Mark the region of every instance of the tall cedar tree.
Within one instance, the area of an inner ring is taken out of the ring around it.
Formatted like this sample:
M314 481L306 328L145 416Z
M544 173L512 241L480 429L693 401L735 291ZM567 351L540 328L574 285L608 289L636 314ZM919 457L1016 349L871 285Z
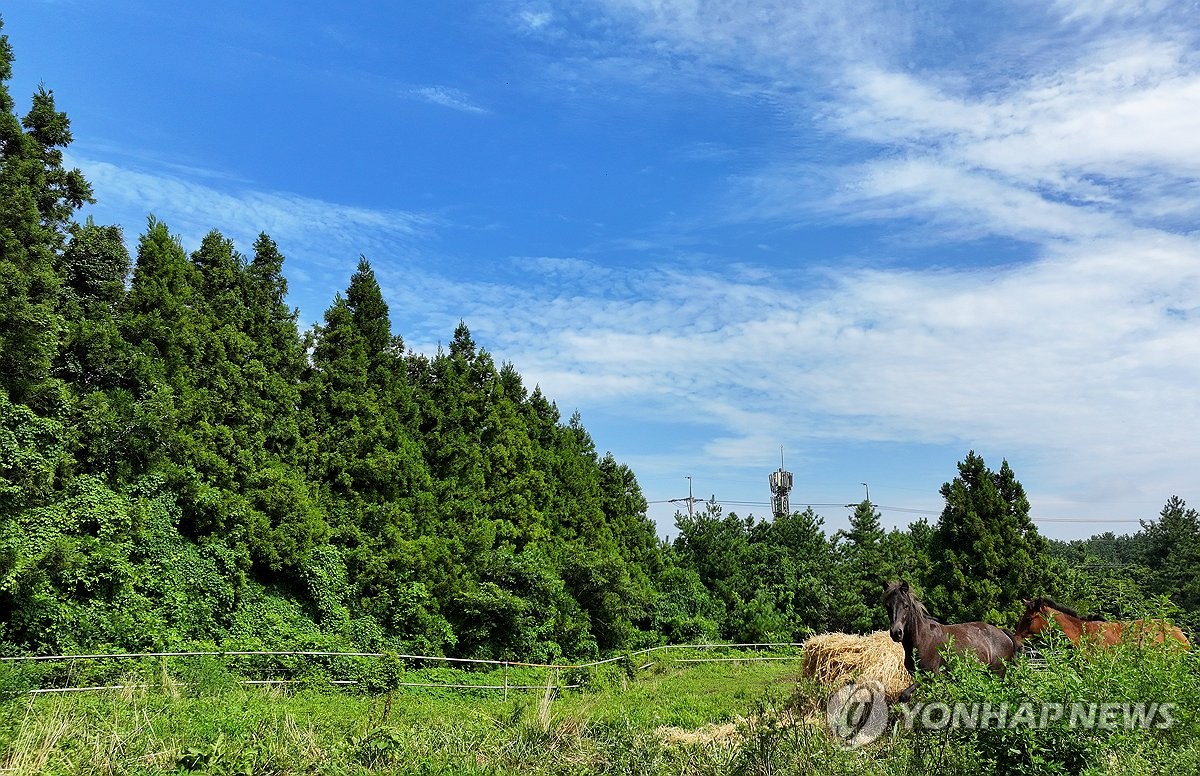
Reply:
M438 542L425 540L418 528L429 523L433 485L420 448L411 432L416 412L408 385L401 338L392 334L388 308L369 262L362 258L344 295L338 294L316 331L311 361L302 389L308 432L315 438L309 475L321 484L336 548L342 555L360 614L371 618L391 636L418 638L422 628L445 633L427 589L445 574L445 556ZM446 637L439 635L433 648L440 648Z
M1200 512L1187 506L1185 500L1173 495L1162 509L1158 520L1142 523L1142 530L1138 537L1141 551L1139 560L1150 569L1149 588L1153 594L1169 596L1177 606L1194 613L1200 609ZM1200 623L1200 619L1193 615L1189 620L1194 624Z
M895 577L892 559L885 555L887 534L881 527L880 515L871 503L865 500L856 506L850 520L849 531L838 531L834 538L838 566L840 575L834 625L835 629L849 632L864 633L881 629L887 625L886 615L878 600L881 583Z
M129 364L132 351L121 332L121 313L126 293L125 283L130 271L130 258L119 226L98 226L89 218L85 224L72 226L71 239L61 257L60 275L63 279L57 306L64 324L60 347L54 361L54 375L68 384L75 395L69 425L71 450L76 460L75 472L105 475L114 485L132 475L127 459L138 423L135 396L130 390Z
M1023 489L1005 460L998 473L989 470L980 456L972 450L958 466L959 476L940 488L945 504L933 537L931 552L932 567L928 593L933 610L950 621L988 620L996 624L1015 623L1023 597L1051 592L1052 563L1048 543L1038 532L1029 517L1030 506Z
M73 212L92 199L90 186L79 171L64 169L62 150L72 141L67 115L56 110L52 92L40 87L33 97L31 110L20 121L13 112L15 104L6 86L12 75L13 54L7 35L0 35L0 386L12 401L52 409L57 402L46 384L63 324L56 310L60 279L55 269Z

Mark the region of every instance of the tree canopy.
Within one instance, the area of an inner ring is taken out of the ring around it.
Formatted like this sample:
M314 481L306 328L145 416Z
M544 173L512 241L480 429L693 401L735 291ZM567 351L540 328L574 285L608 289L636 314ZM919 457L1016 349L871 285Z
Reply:
M906 577L943 617L1012 623L1022 597L1055 594L1078 606L1127 616L1163 609L1194 628L1200 606L1200 517L1175 496L1135 537L1101 536L1077 543L1047 542L1034 527L1026 494L1006 461L994 472L972 450L940 491L946 504L937 522L885 529L875 505L853 504L847 528L832 535L812 508L766 520L726 512L715 498L697 513L677 515L673 541L661 541L633 470L596 446L578 411L565 416L539 386L527 386L515 365L495 358L460 321L445 348L428 355L407 350L371 261L361 256L315 328L299 332L297 311L288 307L284 252L261 233L246 254L216 228L190 248L154 215L129 249L121 229L74 218L94 194L82 174L62 166L71 128L49 90L39 88L23 118L8 91L13 55L6 36L0 36L0 652L165 649L196 644L349 648L526 660L580 659L671 640L793 641L828 628L864 632L886 626L879 582Z

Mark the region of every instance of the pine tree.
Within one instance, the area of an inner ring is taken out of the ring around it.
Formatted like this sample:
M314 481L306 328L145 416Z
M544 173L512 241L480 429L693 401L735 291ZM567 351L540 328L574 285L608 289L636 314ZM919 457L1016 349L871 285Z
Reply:
M62 321L56 310L61 279L55 269L75 210L92 201L90 186L78 170L64 169L62 151L72 140L67 115L56 110L52 92L39 88L25 117L18 121L7 84L12 75L13 53L6 34L0 36L0 386L14 402L54 405L53 392L39 398L58 348Z
M199 357L200 347L193 330L193 305L199 282L195 268L189 260L179 239L171 234L166 224L150 215L146 232L140 236L131 283L122 311L123 336L134 346L134 369L139 390L145 393L165 384L175 386L185 379Z
M300 381L306 367L306 356L297 325L298 311L286 305L288 285L282 271L284 258L274 241L264 233L259 235L254 245L254 255L247 269L245 295L248 316L244 328L252 343L255 365L249 378L253 384L261 386L261 393L256 397L264 422L265 445L269 451L292 463L299 463L302 443L299 427Z
M1023 489L1005 460L998 473L989 470L980 456L971 451L958 466L960 476L942 486L941 493L946 502L934 534L931 551L932 565L929 596L932 610L952 621L988 619L996 624L1016 620L1021 600L1049 588L1052 574L1048 543L1038 532L1029 517L1030 506Z
M64 281L61 287L58 308L64 324L60 347L54 359L53 373L70 387L73 397L68 426L77 473L103 474L114 484L128 479L132 471L128 462L133 428L137 425L135 398L130 370L132 351L121 330L121 312L126 296L125 282L130 272L130 260L119 226L98 226L89 218L85 225L72 227L70 241L62 255L60 273Z
M886 612L879 602L879 591L882 583L894 578L894 568L890 558L885 556L884 545L887 535L880 523L881 516L870 502L864 501L857 505L850 519L850 530L837 532L834 538L840 583L837 587L837 600L834 627L842 631L864 633L881 629L887 625Z
M432 509L433 484L420 449L409 428L416 413L408 386L401 338L392 335L388 309L371 267L362 259L345 294L337 294L316 332L311 362L302 387L306 429L316 438L309 475L322 483L333 539L345 559L345 567L360 614L370 617L393 636L441 649L453 637L439 613L436 599L428 594L445 577L448 553L439 538L421 534L418 528Z
M1185 500L1173 495L1163 507L1157 521L1143 521L1138 537L1141 548L1139 560L1150 569L1149 587L1152 594L1168 596L1177 605L1193 613L1192 620L1200 619L1194 613L1200 609L1200 512L1187 506Z
M125 247L121 229L116 226L97 226L90 217L84 225L72 227L70 241L61 257L59 274L63 279L57 308L64 321L64 334L54 364L54 375L70 383L79 394L125 385L125 371L129 354L119 327L119 312L126 296L125 283L130 271L130 257Z

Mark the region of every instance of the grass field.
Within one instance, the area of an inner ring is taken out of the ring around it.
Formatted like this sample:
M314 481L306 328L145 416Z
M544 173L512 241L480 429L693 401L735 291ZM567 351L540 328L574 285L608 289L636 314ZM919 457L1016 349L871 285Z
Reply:
M1061 725L1044 730L904 731L893 710L890 730L868 747L848 751L831 738L824 721L826 691L799 679L800 661L616 664L569 677L535 668L483 674L443 669L401 674L396 681L434 678L442 682L546 685L546 681L583 682L580 689L512 691L409 688L370 694L364 687L332 689L316 675L311 683L272 689L237 685L235 677L211 665L187 670L164 663L144 666L124 690L37 696L12 693L0 705L0 774L656 774L877 774L889 776L970 773L1194 773L1200 763L1200 673L1195 655L1121 654L1088 657L1065 651L1053 655L1048 669L1017 662L1004 680L962 665L953 676L922 682L925 697L955 700L1099 699L1150 696L1176 701L1175 724L1169 731L1073 731Z
M662 663L635 672L616 665L592 674L588 688L562 692L449 690L402 688L390 694L370 695L354 690L312 686L279 690L217 681L182 683L169 677L136 689L14 698L4 703L0 718L0 769L13 774L92 773L332 773L494 774L505 773L726 773L739 753L737 730L755 705L770 697L781 703L790 695L799 661ZM439 681L499 682L499 673L480 676L440 669ZM548 672L529 670L508 678L513 683L545 684Z

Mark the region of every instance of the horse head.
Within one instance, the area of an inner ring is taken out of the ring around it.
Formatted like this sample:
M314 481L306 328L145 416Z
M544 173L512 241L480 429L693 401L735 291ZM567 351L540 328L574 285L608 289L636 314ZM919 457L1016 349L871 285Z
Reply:
M1016 645L1021 645L1026 638L1042 632L1047 626L1047 619L1043 609L1045 602L1040 598L1034 599L1024 599L1025 610L1017 625L1013 639Z
M919 606L914 598L910 588L906 581L885 583L883 587L883 602L889 613L890 625L890 635L894 642L902 642L906 631L916 627L919 613Z

